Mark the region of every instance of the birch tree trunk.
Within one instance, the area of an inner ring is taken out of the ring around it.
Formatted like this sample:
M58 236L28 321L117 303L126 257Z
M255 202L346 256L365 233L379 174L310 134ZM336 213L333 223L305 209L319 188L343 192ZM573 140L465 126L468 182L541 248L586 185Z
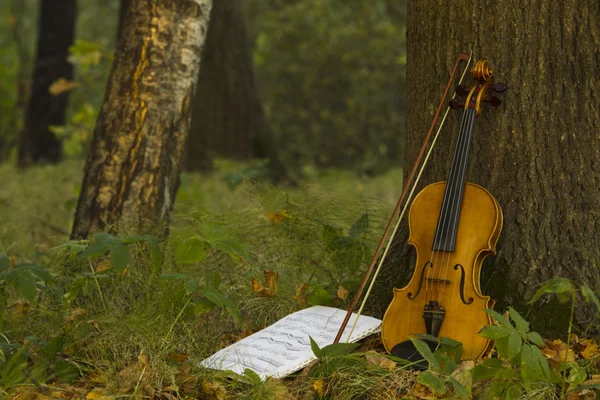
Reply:
M167 224L179 184L179 178L190 121L190 105L194 94L212 0L132 0L125 19L123 35L119 43L104 100L98 119L85 169L85 174L72 231L72 238L81 238L100 229L117 229L127 226L143 232L154 229L158 224Z
M212 156L228 157L240 160L248 160L254 158L269 158L270 170L275 179L280 179L286 175L285 169L279 158L272 140L272 134L267 123L256 85L250 47L244 22L240 0L219 0L213 6L206 42L206 51L201 64L198 86L199 95L195 99L186 165L189 170L210 170ZM203 97L202 93L211 94Z
M76 13L76 0L65 0L58 6L54 0L42 0L40 9L37 48L37 52L28 107L26 112L24 126L19 143L18 156L18 164L23 167L34 163L45 162L57 163L60 159L61 153L61 143L49 129L50 125L64 125L66 111L68 103L68 91L54 96L49 90L50 86L59 79L71 80L73 75L73 67L67 60L70 48L74 38Z
M407 53L408 108L405 165L407 174L415 159L458 53L472 51L474 59L488 59L497 81L506 82L509 86L503 105L496 109L488 107L475 123L468 179L487 188L497 199L504 212L504 228L499 241L497 255L489 257L484 264L481 279L483 293L499 301L495 308L502 311L511 305L521 312L533 309L526 304L541 283L553 277L564 277L599 288L600 210L600 76L600 3L595 0L583 0L576 3L545 0L510 0L499 2L472 0L457 2L435 0L430 2L408 1ZM405 236L397 239L378 288L380 310L384 310L391 297L391 284L402 287L413 269ZM447 178L459 126L460 112L453 112L450 116L423 177L421 186ZM568 305L557 305L555 300L547 300L545 305L537 302L528 318L533 321L533 327L549 334L566 334L570 310ZM576 328L587 329L596 311L579 303L575 313ZM473 81L467 76L467 87Z

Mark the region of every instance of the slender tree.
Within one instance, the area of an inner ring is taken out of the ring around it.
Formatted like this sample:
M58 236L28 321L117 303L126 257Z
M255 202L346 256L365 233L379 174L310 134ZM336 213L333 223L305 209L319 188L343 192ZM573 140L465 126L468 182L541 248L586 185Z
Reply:
M99 115L85 168L85 173L71 237L80 238L109 225L118 229L125 226L147 231L162 223L167 223L179 184L179 178L190 121L190 107L196 84L212 0L133 0L125 19L123 35L117 49L103 104Z
M61 154L61 143L48 128L52 125L64 125L65 117L68 100L68 91L56 95L51 93L49 89L52 84L60 79L71 80L73 73L73 67L67 60L69 47L73 44L75 26L76 10L76 0L65 0L58 6L54 0L42 0L39 18L39 26L37 48L37 55L34 69L29 103L26 113L24 126L19 145L18 162L21 167L40 162L58 162Z
M124 25L127 13L131 4L131 0L120 0L119 16L117 34L117 42L121 38L124 29Z
M485 260L482 273L482 291L498 300L495 309L504 310L509 304L521 311L529 309L526 304L542 282L559 275L599 290L600 206L600 114L596 106L600 103L600 59L597 52L600 47L600 21L589 16L600 16L600 3L595 0L583 0L576 3L530 0L525 7L521 1L485 2L470 0L459 2L435 0L426 4L418 1L408 1L407 52L408 107L405 166L412 166L457 53L472 51L475 59L488 59L497 80L510 85L504 103L497 109L488 109L476 120L471 152L468 180L486 187L498 200L504 212L504 228L499 240L498 254ZM447 179L460 119L460 110L451 116L422 179L422 185ZM381 310L385 308L391 296L388 281L400 288L412 273L405 235L395 242L386 266L387 277L380 279L379 296ZM569 305L558 305L548 296L546 305L537 304L531 318L535 327L550 334L565 333L570 313ZM594 317L594 309L581 305L575 312L575 327L586 329Z
M213 5L206 43L206 50L202 60L198 82L198 94L195 99L187 158L187 168L191 170L208 170L211 166L210 157L214 155L244 160L257 157L269 159L271 173L276 180L285 176L285 169L280 161L272 141L272 135L266 120L256 86L250 44L247 37L240 0L220 0Z

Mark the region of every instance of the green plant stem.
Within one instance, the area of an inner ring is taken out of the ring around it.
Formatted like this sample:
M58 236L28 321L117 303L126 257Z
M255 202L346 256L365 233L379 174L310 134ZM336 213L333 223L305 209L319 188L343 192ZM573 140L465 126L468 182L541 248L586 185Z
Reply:
M568 328L567 347L565 354L564 363L566 363L568 359L568 352L570 348L571 338L571 334L574 316L575 304L575 298L576 294L573 291L569 324ZM566 378L567 370L564 371L564 376L561 389L561 398L565 398L566 382Z
M106 312L108 311L107 308L106 304L104 300L103 294L99 285L99 283L97 278L94 278L94 280L96 284L97 289L99 293L104 310ZM92 265L91 261L89 261L89 264L92 274L95 274L95 271Z
M170 336L174 328L174 327L182 315L184 311L187 306L191 301L192 297L190 296L188 299L188 300L184 305L177 316L175 320L172 324L168 331L163 340L166 342Z

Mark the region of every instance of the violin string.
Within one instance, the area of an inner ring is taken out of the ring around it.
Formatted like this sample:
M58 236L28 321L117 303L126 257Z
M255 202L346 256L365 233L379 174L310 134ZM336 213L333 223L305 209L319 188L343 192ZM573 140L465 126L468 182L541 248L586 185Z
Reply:
M432 152L450 110L450 107L448 106L433 139L430 147L421 166L418 174L413 185L390 237L367 290L365 294L346 340L348 343L355 328L376 280L396 233L402 219L410 203L415 190L417 187L423 172ZM472 49L467 63L467 64L459 80L459 84L463 82L464 77L469 69L472 59ZM453 100L456 96L456 92L452 97Z
M476 110L469 109L465 112L467 121L468 120L464 135L462 146L463 148L461 158L460 169L458 173L459 177L465 176L468 165L468 161L475 118L474 114ZM453 198L456 199L456 205L450 210L453 214L450 219L451 223L451 228L450 233L455 232L459 221L461 201L463 197L461 192L462 190L464 194L466 178L464 182L457 182ZM450 264L450 256L446 261L444 279L447 279L448 272ZM444 294L445 287L444 285L442 292Z
M436 271L438 267L438 261L442 264L446 253L442 250L434 251L435 245L441 238L444 238L444 243L446 239L443 235L445 234L447 215L451 202L451 194L453 190L452 185L456 179L452 179L456 174L456 169L454 165L459 154L461 142L462 133L466 123L465 112L463 112L463 115L456 146L455 154L452 163L450 174L447 181L447 186L444 193L444 197L439 217L433 244L431 257L433 268L429 268L426 283L429 282L431 269L434 270L433 275L435 279L436 275ZM437 281L436 290L436 296L439 291L439 281Z

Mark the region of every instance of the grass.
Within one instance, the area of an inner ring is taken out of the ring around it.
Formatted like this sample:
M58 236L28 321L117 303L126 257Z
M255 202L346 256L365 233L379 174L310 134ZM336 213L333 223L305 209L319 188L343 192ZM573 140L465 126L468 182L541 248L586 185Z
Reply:
M233 311L218 307L207 309L200 290L190 294L183 280L158 280L148 246L142 243L130 244L126 271L118 274L106 255L86 261L65 248L51 249L67 241L82 174L82 163L69 161L58 166L37 167L22 172L6 165L0 167L0 253L12 256L15 262L37 262L52 274L53 282L42 286L28 302L12 288L7 288L7 311L0 346L8 361L1 361L3 394L35 398L142 398L169 399L184 398L231 399L390 399L430 396L432 391L417 382L419 374L400 368L391 369L377 357L363 356L361 367L351 366L336 369L332 374L308 379L306 369L284 379L263 382L250 375L236 376L199 367L199 361L228 345L315 301L346 309L349 301L336 296L339 286L354 291L388 220L401 188L402 172L398 169L374 178L357 177L350 172L328 171L320 174L307 170L308 179L297 187L272 187L255 181L229 185L242 166L223 162L213 175L184 174L173 214L171 237L161 244L160 274L182 274L197 281L200 287L215 286L240 309L241 322L236 321ZM526 387L522 399L561 398L557 385L542 383ZM266 287L265 270L276 274L276 296L258 296L250 285L254 278ZM193 237L201 237L204 244L197 248L194 261L182 262L182 251ZM374 347L382 351L377 336L360 347L362 354ZM587 370L595 371L595 361L587 359ZM485 385L473 386L485 398ZM122 239L136 232L121 232ZM298 288L309 286L299 297ZM448 373L438 373L444 379L450 379Z

